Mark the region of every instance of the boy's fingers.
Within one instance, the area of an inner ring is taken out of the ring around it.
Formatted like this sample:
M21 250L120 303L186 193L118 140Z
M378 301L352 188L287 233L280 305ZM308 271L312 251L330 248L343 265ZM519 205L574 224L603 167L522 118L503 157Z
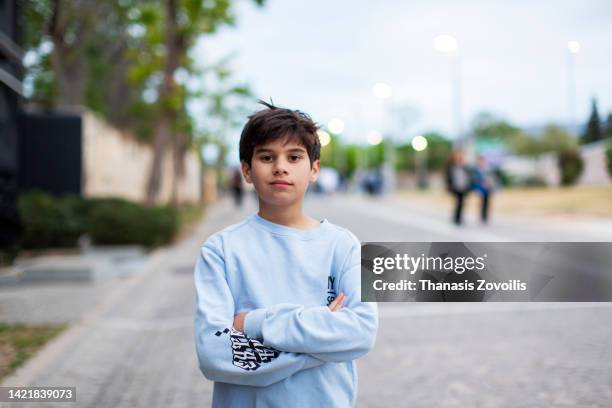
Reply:
M333 313L335 306L336 306L338 302L338 298L334 299L328 306L329 308Z
M339 302L340 296L337 296L328 306L333 312L333 310Z
M347 296L343 294L342 298L339 303L337 307L337 310L339 310L343 307L345 302L347 298Z
M342 292L329 306L332 312L334 312L340 309L342 306L346 297Z

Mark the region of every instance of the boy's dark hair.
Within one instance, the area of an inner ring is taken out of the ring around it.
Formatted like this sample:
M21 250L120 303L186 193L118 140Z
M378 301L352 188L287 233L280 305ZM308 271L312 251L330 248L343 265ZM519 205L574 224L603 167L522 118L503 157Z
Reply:
M250 116L242 131L239 146L239 156L241 162L246 162L250 167L255 147L263 145L270 141L285 138L289 141L296 141L305 147L308 153L311 167L314 161L319 159L321 146L317 132L318 126L306 113L296 110L281 108L260 100L259 103L267 107Z

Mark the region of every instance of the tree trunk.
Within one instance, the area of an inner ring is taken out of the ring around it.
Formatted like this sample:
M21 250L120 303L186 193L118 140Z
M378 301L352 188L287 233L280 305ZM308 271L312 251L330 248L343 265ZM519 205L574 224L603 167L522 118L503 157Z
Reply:
M178 206L180 199L178 195L179 182L184 178L185 172L185 160L187 149L186 137L179 132L174 139L173 148L173 177L172 184L171 203L174 207Z
M148 205L154 205L163 180L163 162L165 150L168 143L170 134L169 123L165 116L161 116L155 129L153 148L153 156L151 164L150 174L148 179L146 201Z
M58 90L58 96L57 103L58 107L63 108L72 109L83 104L84 89L85 83L85 68L82 61L75 61L75 58L71 58L71 53L61 46L55 44L51 57L53 68L56 75ZM70 61L74 61L67 65L64 61Z
M167 143L171 138L171 126L176 116L175 109L169 101L175 89L174 74L180 63L186 49L183 36L178 32L177 21L177 13L176 0L165 0L166 16L166 52L167 52L162 83L158 95L161 108L155 128L153 158L149 175L146 200L148 205L152 205L156 202L160 187L163 181L163 173L162 171L163 159Z
M70 11L75 12L69 9L65 1L59 0L54 0L52 4L53 9L52 16L49 22L48 33L52 40L54 46L51 55L51 62L56 78L58 89L58 106L64 108L72 108L83 104L85 84L87 80L86 63L83 59L84 50L87 46L92 30L89 21L89 13L83 14L77 25L76 36L78 40L72 44L66 43L66 35ZM96 4L85 2L81 7L72 5L78 9L88 10Z

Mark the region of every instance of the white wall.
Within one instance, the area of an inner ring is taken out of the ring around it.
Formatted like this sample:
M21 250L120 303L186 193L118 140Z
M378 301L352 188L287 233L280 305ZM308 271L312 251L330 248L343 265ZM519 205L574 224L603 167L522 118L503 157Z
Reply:
M556 186L560 184L560 172L558 167L556 154L548 153L533 159L516 156L512 156L505 159L502 165L502 169L511 174L522 177L533 176L537 176L545 180L547 184ZM605 153L606 145L606 141L601 141L581 146L580 150L583 161L583 171L576 185L612 185L612 179L607 171L607 165Z
M152 147L138 142L132 136L111 126L89 111L83 111L82 116L83 123L82 136L83 148L82 152L83 174L83 195L89 197L115 196L141 202L145 200L146 194L146 185L153 155ZM200 165L196 152L191 151L187 154L185 168L185 175L178 185L178 197L180 203L189 202L195 203L199 201L201 188ZM163 162L163 179L158 201L162 203L168 203L171 197L172 179L172 155L169 148Z

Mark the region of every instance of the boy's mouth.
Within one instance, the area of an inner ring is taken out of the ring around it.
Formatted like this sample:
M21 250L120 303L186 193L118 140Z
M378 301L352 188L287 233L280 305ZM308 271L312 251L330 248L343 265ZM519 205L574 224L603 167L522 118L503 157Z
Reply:
M287 187L293 184L289 182L282 180L278 180L270 183L272 186L279 187Z

